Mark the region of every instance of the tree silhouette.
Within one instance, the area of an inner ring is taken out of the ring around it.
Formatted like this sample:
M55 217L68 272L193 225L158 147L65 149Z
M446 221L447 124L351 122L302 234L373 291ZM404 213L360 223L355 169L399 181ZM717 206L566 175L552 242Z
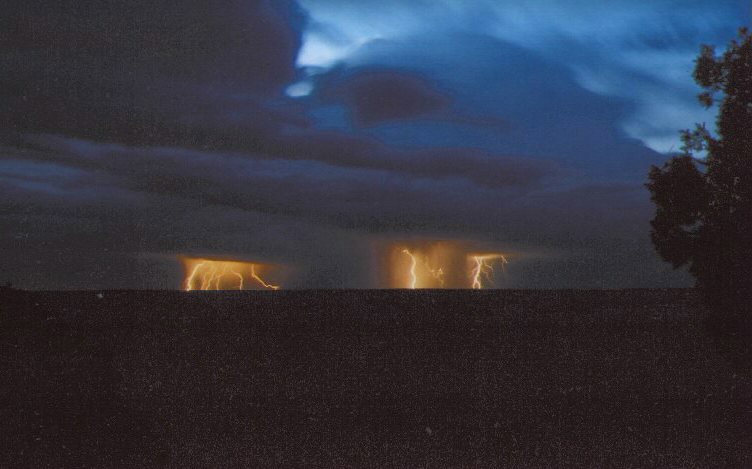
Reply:
M651 238L659 254L676 268L686 265L711 304L736 313L745 313L752 299L752 34L743 27L722 56L717 56L713 47L704 45L696 61L694 79L704 89L698 98L707 108L719 103L714 136L703 124L698 124L695 129L682 131L682 153L672 158L660 168L652 166L647 186L657 209L652 224Z

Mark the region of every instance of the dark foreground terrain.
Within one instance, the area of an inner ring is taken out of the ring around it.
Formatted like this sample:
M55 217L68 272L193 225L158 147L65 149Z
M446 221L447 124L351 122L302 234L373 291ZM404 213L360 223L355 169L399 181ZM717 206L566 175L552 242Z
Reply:
M219 293L141 292L21 293L3 296L0 309L0 467L495 467L499 466L670 467L752 467L752 377L720 351L701 326L702 312L692 291L668 291L422 291L230 292Z

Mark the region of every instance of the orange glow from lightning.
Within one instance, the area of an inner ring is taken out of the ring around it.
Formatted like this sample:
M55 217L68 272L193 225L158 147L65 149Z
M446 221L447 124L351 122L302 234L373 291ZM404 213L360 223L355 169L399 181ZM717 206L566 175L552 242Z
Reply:
M484 255L476 255L468 256L471 258L474 265L471 270L472 285L472 289L483 289L483 278L490 282L493 282L493 276L494 270L492 264L495 260L498 262L503 270L508 261L504 255L500 254L488 254Z
M409 273L410 278L409 289L415 289L417 284L417 277L416 270L417 262L415 256L407 249L403 249L402 252L410 257L411 263Z
M391 242L383 247L385 254L382 274L387 286L394 288L421 289L477 289L494 288L502 273L506 274L506 266L509 262L509 254L496 251L479 251L467 242L448 240L411 240L404 242Z
M427 270L439 283L442 288L445 286L444 274L444 270L441 267L437 269L432 269L428 263L427 262L424 264Z
M186 274L183 286L184 291L207 290L245 290L248 285L248 281L252 280L257 289L264 289L279 290L279 286L266 282L258 273L269 265L237 261L215 260L199 258L182 258Z
M410 247L391 245L392 252L390 260L390 286L397 288L419 289L424 288L441 288L445 286L446 261L448 249L443 243L436 243L432 245L418 245L414 243Z

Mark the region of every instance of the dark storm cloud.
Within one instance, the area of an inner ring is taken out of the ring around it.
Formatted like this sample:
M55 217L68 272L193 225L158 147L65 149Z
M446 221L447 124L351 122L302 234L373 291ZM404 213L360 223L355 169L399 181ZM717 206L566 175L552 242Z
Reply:
M431 76L454 103L453 114L478 116L509 123L503 128L480 125L467 126L429 119L402 122L400 126L379 127L367 130L368 134L394 144L429 147L472 146L490 151L503 148L507 154L524 155L533 158L548 157L601 180L642 180L651 163L657 161L659 155L636 140L628 137L619 127L620 120L631 111L634 105L625 99L603 96L583 88L567 68L536 53L507 42L483 34L443 34L439 37L427 35L394 41L380 40L365 45L350 58L351 67L358 69L364 63Z
M455 127L481 128L494 132L507 132L511 126L509 121L497 116L487 114L479 115L471 110L464 110L454 105L454 96L450 90L445 90L420 73L408 72L409 67L401 68L377 67L338 67L328 72L319 74L312 79L315 92L314 102L319 106L340 105L345 109L354 127L371 127L381 125L389 125L415 123L434 123L445 124Z
M123 2L81 1L42 2L32 1L18 2L13 6L16 23L8 29L7 47L22 51L35 52L44 66L66 66L64 72L74 72L81 78L87 70L98 76L102 71L114 79L120 75L152 80L166 78L193 83L206 83L244 88L248 87L265 90L273 89L293 77L292 61L298 48L298 36L291 28L287 18L270 2L259 0L240 2L202 1L196 2L160 2L138 1Z
M174 288L179 285L181 274L176 259L178 254L220 256L284 264L294 269L316 264L322 272L300 269L300 280L287 286L324 286L333 287L366 285L362 271L339 269L354 252L368 252L362 240L341 230L308 222L302 217L287 217L275 210L268 214L248 209L247 199L269 187L285 197L279 174L261 174L243 181L240 175L227 181L215 166L228 163L215 155L186 154L182 159L174 156L180 152L161 150L139 151L125 147L68 141L64 144L58 140L57 151L50 144L44 152L3 148L0 155L0 235L5 259L0 273L3 278L28 287L41 288L118 288L147 287ZM75 160L90 161L97 158L121 158L116 162L100 166L88 163L74 166ZM237 188L238 194L218 191L219 186ZM281 206L282 202L271 197L274 205Z
M262 119L246 119L264 108L254 101L253 96L274 94L296 74L293 63L300 43L298 28L301 20L290 2L249 1L237 2L204 1L200 2L23 1L7 7L2 20L3 40L1 91L5 103L0 114L4 131L57 133L106 141L171 144L189 143L191 132L207 129L187 116L206 116L215 129L233 125L233 116L246 117L238 126L266 130Z
M55 156L50 148L38 155L5 151L0 166L0 198L3 210L0 218L4 250L3 277L29 286L63 288L158 286L174 288L180 277L173 255L179 254L218 255L294 265L317 265L316 273L302 270L301 274L311 285L332 287L366 285L355 269L341 269L352 256L361 266L364 249L362 242L337 230L320 226L326 217L331 222L346 222L335 211L337 203L353 205L353 201L340 200L322 184L337 177L313 177L302 167L296 171L303 180L296 184L297 175L250 161L211 155L162 150L138 151L126 148L69 142L63 156ZM254 177L229 177L221 171L223 166L242 171L257 170ZM284 214L300 214L299 201L313 213L291 218ZM78 165L89 169L83 170L70 167L76 157L89 163ZM89 162L96 158L115 160L101 166ZM263 197L259 204L252 199L257 196ZM253 211L252 206L268 212ZM304 192L309 198L298 198ZM350 219L359 215L348 213Z
M301 106L278 100L277 92L294 77L294 58L299 42L296 28L302 17L293 7L265 2L214 5L210 2L175 5L95 2L91 4L63 3L46 9L32 3L19 4L17 25L10 37L11 50L4 56L13 72L5 78L3 89L10 104L0 112L6 128L19 133L52 133L107 142L191 148L206 150L248 152L268 158L321 161L334 165L407 172L439 177L467 177L480 184L524 186L552 172L552 165L463 148L408 152L388 148L379 142L340 134L304 131L312 125ZM411 115L441 106L446 100L423 80L409 74L384 72L358 74L343 87L365 120Z
M117 208L162 204L166 212L178 213L211 206L302 220L315 224L377 232L443 233L469 237L502 232L520 240L539 237L538 232L567 237L579 229L613 228L610 224L619 224L619 217L602 216L607 207L626 205L630 202L614 203L626 197L634 197L633 189L616 188L582 189L578 192L541 190L524 198L518 190L478 186L458 178L428 179L399 172L335 167L304 160L296 162L172 149L134 149L112 144L104 145L69 140L47 139L45 152L25 152L23 164L11 154L0 166L0 174L22 191L7 191L6 200L46 200L42 207L55 200L55 205L77 204L83 199L83 207ZM224 220L211 216L196 222L196 226L216 226L220 233L228 226ZM582 211L569 215L556 204L601 209ZM55 172L69 174L68 181L56 176ZM150 244L149 237L139 237L141 243ZM69 209L56 208L60 213L70 213ZM150 223L159 225L162 219L154 219ZM24 186L33 179L38 185ZM588 211L590 218L579 216Z
M495 239L507 249L535 250L545 246L550 252L584 249L583 232L592 238L591 246L602 246L616 237L630 239L636 230L646 236L643 213L633 211L635 199L643 212L647 207L638 187L601 187L555 190L532 184L528 195L510 189L481 187L461 178L431 179L402 172L332 166L307 160L292 161L233 154L165 148L137 148L48 137L33 143L36 149L4 150L0 165L4 234L8 265L23 265L9 277L30 280L33 285L84 286L88 283L110 286L172 286L163 279L180 279L171 255L185 254L234 256L293 265L302 270L295 286L369 286L369 236L407 237L445 237L469 240ZM63 270L75 265L76 269L62 280L44 281L46 269ZM549 279L538 271L527 278ZM649 252L649 245L643 242L642 249Z
M447 107L449 99L438 91L422 77L393 70L364 69L352 71L334 81L330 76L330 83L324 86L323 94L340 99L352 110L356 122L361 125L370 125L383 121L415 118L428 116Z
M540 182L544 179L560 177L564 173L557 163L549 160L538 160L505 155L494 154L478 149L456 147L406 150L387 146L373 139L368 138L348 136L341 133L319 132L295 136L286 136L275 140L273 154L280 158L319 161L333 166L368 169L407 173L416 176L435 178L464 178L479 184L492 187L510 187L525 188Z
M473 217L480 218L480 212L451 215L455 207L485 210L486 198L518 197L525 192L540 189L544 177L555 177L558 173L542 163L480 155L454 153L448 149L446 155L416 152L384 156L392 159L376 165L335 164L307 159L285 160L262 154L230 154L170 148L133 148L111 144L98 144L52 137L39 137L24 155L25 161L36 161L35 165L15 170L13 165L8 166L8 177L31 178L39 164L53 165L69 172L95 172L95 180L138 193L148 193L194 200L195 204L216 204L253 211L314 219L326 224L380 231L392 229L396 225L403 227L467 226L471 230L479 224L469 222ZM458 162L465 162L473 172L457 171L454 165Z

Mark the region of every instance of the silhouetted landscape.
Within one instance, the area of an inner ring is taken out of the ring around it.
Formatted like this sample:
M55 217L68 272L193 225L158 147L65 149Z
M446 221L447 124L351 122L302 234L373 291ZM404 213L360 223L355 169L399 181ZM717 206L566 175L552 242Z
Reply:
M379 291L192 292L144 291L28 292L6 290L0 303L0 359L2 363L0 434L4 435L1 467L440 467L553 466L602 467L749 467L752 462L752 378L744 362L718 346L703 326L704 311L692 290L551 291Z

